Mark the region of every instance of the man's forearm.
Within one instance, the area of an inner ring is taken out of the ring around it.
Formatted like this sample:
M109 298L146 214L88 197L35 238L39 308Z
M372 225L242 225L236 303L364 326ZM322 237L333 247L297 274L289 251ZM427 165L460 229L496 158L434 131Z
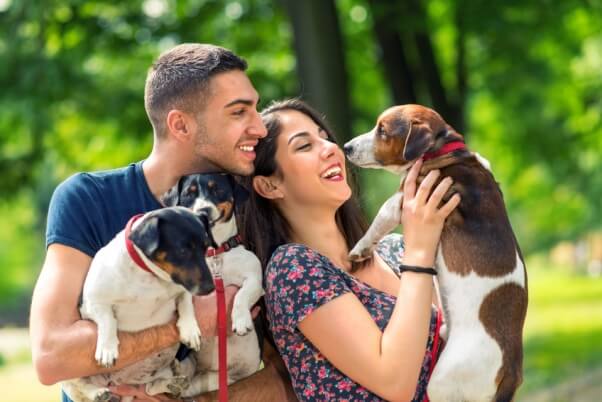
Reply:
M114 366L108 369L98 365L94 357L97 339L97 331L96 326L93 322L86 320L79 320L63 330L56 332L53 340L48 340L53 344L47 346L40 356L34 356L38 372L41 381L46 384L52 384L63 380L112 371L128 366L158 351L173 345L179 341L179 337L175 322L171 322L165 325L154 327L138 332L119 332L119 356Z

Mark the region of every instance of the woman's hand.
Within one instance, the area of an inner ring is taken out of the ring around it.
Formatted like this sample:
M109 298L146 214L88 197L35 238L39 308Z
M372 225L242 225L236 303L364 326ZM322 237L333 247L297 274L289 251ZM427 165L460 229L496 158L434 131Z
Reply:
M418 188L416 182L422 163L421 159L412 166L405 180L401 220L403 228L405 251L403 260L405 264L428 267L434 266L436 252L445 219L453 211L460 201L460 196L455 193L440 209L438 207L443 197L454 181L448 177L444 178L430 194L433 186L440 174L440 170L433 170L428 173Z

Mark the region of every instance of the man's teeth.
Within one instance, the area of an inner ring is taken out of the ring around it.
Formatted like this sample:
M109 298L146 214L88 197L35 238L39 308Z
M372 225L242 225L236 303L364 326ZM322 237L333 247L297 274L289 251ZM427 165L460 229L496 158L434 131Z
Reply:
M240 149L245 152L250 152L254 151L254 146L239 146L239 150Z
M340 175L341 173L341 168L339 167L333 167L329 169L322 174L322 178L328 178L332 177L336 175Z

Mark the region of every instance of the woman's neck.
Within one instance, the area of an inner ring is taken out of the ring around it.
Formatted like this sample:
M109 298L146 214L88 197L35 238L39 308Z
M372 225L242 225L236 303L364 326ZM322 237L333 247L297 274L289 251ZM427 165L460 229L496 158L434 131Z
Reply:
M317 251L331 260L335 266L348 271L352 265L347 257L349 250L342 232L338 227L336 223L334 213L330 216L314 214L300 214L293 217L286 217L291 229L292 235L292 241L303 244Z

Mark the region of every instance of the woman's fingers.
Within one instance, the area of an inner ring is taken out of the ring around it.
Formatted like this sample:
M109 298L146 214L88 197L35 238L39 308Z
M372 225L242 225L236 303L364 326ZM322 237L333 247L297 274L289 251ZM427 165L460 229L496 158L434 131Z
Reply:
M461 196L457 193L456 193L439 209L438 214L445 218L458 206L461 200Z
M403 191L404 193L404 198L409 199L414 198L416 191L416 180L419 174L422 165L422 161L420 158L410 169L405 179Z
M428 198L431 191L432 187L436 181L440 174L440 170L431 170L427 175L418 188L415 198L418 205L422 205L426 204Z
M454 181L450 177L446 177L442 180L441 180L437 186L428 199L427 203L427 207L434 211L437 210L438 207L445 194L449 189Z

